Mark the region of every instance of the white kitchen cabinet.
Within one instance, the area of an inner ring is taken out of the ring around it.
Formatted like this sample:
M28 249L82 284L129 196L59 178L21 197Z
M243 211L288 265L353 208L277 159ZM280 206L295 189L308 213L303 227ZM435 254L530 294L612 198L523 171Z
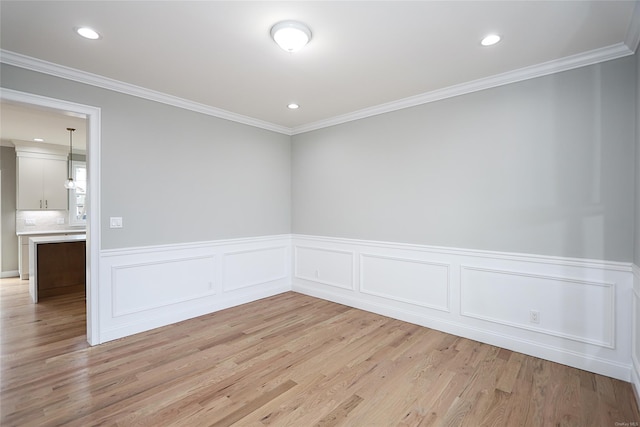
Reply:
M46 209L55 210L67 210L67 191L64 187L64 183L67 178L67 161L53 158L44 158L28 156L17 156L17 210L42 210Z

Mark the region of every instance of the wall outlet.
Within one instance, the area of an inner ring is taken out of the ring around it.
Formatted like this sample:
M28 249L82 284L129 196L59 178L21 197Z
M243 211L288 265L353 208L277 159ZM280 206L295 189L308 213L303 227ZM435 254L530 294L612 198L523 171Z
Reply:
M122 228L123 226L123 224L122 217L110 217L110 228Z
M530 310L529 317L530 323L540 324L540 314L538 310L532 310L534 309Z
M63 218L57 218L57 223L58 225L62 225L65 224L65 219Z
M35 226L36 224L36 220L33 218L25 218L25 225L31 226Z

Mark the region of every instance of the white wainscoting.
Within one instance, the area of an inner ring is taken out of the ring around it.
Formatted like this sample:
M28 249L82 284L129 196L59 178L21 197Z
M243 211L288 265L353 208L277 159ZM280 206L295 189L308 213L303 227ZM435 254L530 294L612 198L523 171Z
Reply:
M361 253L360 258L360 292L424 307L450 312L449 292L450 286L449 274L450 264L431 262L426 261Z
M171 245L100 251L99 322L99 341L103 342L184 320L291 290L291 239L289 235L273 236Z
M100 262L98 334L101 343L291 290L355 307L631 382L640 390L639 324L640 312L640 268L624 263L433 247L416 245L298 235L273 236L101 251ZM531 323L530 310L538 312L538 323Z
M301 235L293 235L293 290L527 354L628 381L632 378L632 308L633 278L631 264L611 262L448 248ZM538 313L538 323L531 322L531 310Z
M633 314L632 337L632 357L633 367L631 377L631 381L633 385L638 405L640 408L640 267L636 265L633 265L634 280L633 293Z
M579 341L609 348L614 348L614 303L615 299L613 283L591 282L565 277L559 277L500 270L463 266L461 268L461 315ZM567 304L588 308L588 311L567 309ZM531 316L533 310L536 314L537 320L532 322Z
M286 280L286 284L290 282L288 273L289 262L287 262L289 255L289 243L285 246L281 246L261 248L255 248L248 250L229 252L225 253L222 265L223 267L223 292L229 292L262 284Z
M295 277L305 280L308 280L327 285L349 290L353 290L355 281L354 277L355 265L354 251L349 251L321 248L317 248L301 246L295 246Z

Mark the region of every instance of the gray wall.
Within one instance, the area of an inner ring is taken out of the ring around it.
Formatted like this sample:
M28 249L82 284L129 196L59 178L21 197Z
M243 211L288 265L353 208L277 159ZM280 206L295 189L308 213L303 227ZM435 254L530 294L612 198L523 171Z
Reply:
M637 118L635 105L636 59L629 57L614 61L491 89L294 136L292 148L292 229L294 233L390 241L453 247L625 261L633 260L633 206L635 129Z
M106 249L290 233L291 194L290 179L290 137L162 104L2 64L0 82L3 87L93 106L101 107L101 234L101 248ZM109 216L123 216L124 229L108 229Z
M15 149L12 147L0 147L0 173L2 174L1 185L1 213L2 219L1 232L2 257L1 264L1 272L18 271L18 240L16 234L16 224L15 220L16 214L16 160Z
M636 63L636 135L636 142L635 159L636 163L635 178L635 251L634 263L640 267L640 50L635 53Z
M291 137L6 65L0 69L4 87L100 107L102 111L102 249L289 233L324 235L455 247L625 261L634 260L634 203L634 157L637 121L636 100L636 56L466 95ZM125 226L121 231L108 229L108 216L123 216Z

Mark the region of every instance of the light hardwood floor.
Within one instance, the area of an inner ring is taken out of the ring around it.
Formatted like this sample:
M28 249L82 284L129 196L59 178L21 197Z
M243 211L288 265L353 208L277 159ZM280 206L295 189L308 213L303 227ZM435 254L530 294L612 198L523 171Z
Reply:
M34 305L29 302L26 280L0 279L1 338L1 426L87 426L108 425L131 426L406 426L605 426L638 425L640 417L630 384L422 327L291 292L90 348L85 340L85 315L83 295L55 297Z

